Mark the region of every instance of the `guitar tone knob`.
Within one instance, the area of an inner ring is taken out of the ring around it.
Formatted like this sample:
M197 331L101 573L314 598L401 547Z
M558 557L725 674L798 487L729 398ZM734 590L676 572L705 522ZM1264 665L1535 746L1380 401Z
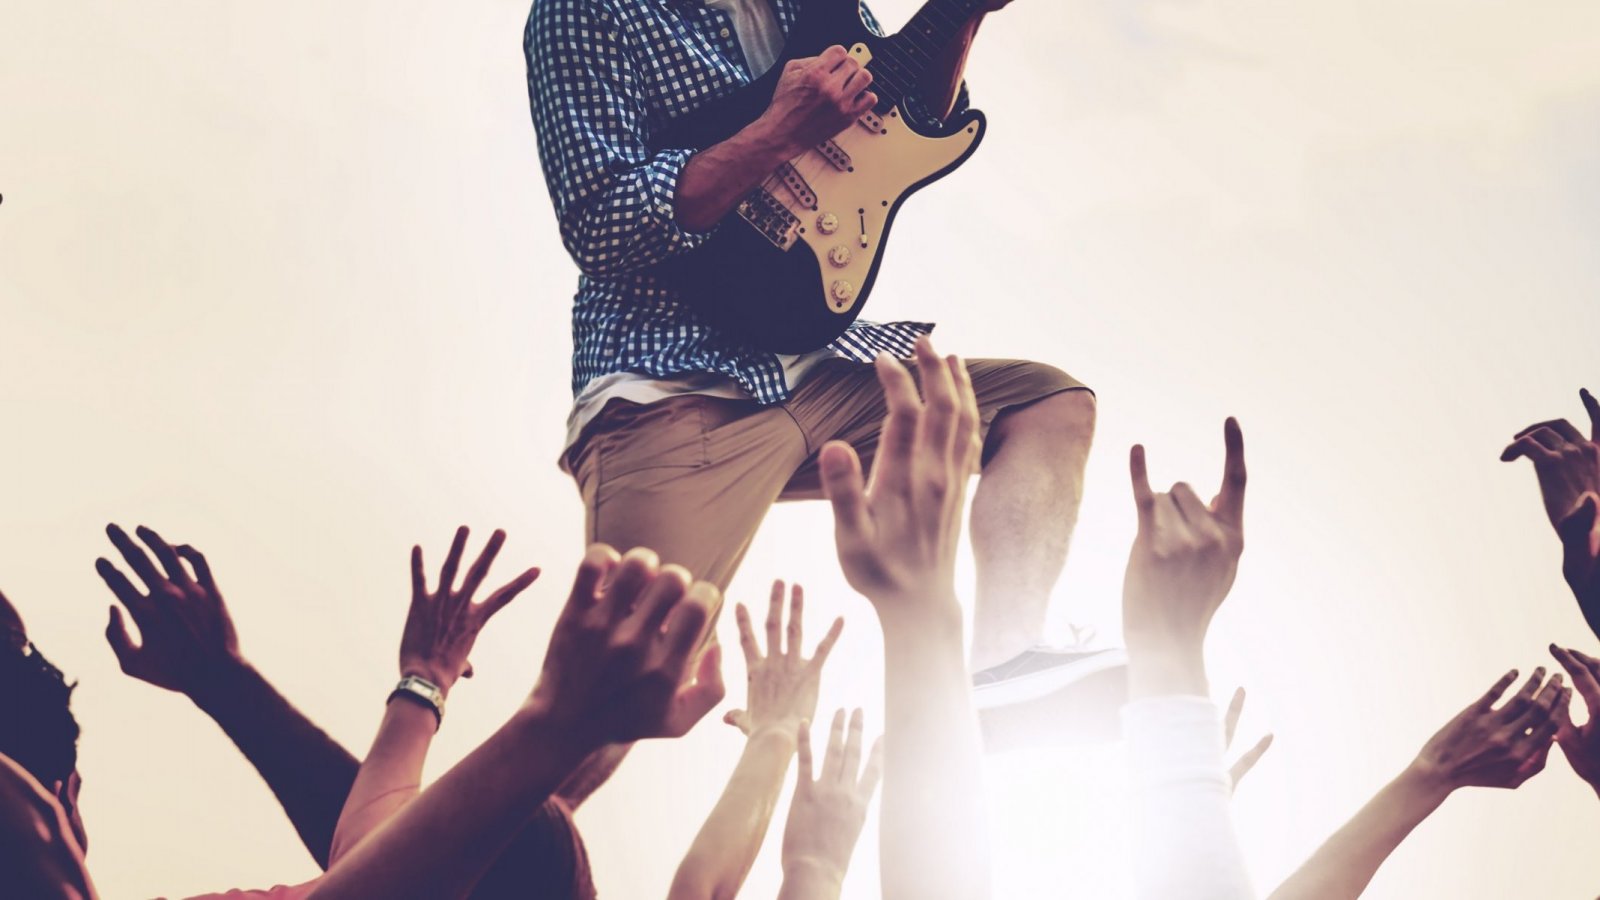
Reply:
M829 261L833 266L842 268L849 264L851 257L851 252L847 246L839 245L832 248L829 252L828 257Z
M830 293L837 305L841 305L854 297L855 290L854 286L848 281L840 279L832 282L830 289Z
M823 235L831 234L837 231L840 223L838 216L830 212L821 214L817 220L817 228Z

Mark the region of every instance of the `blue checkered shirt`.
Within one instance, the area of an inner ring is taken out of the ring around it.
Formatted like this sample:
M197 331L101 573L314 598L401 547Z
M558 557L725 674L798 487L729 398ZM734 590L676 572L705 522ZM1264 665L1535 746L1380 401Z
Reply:
M776 355L743 345L700 322L676 292L648 273L648 267L699 246L710 234L685 231L675 222L674 201L679 175L692 151L684 149L651 150L651 137L669 121L752 81L729 16L696 0L535 0L525 33L529 88L540 156L565 247L581 271L572 317L574 346L572 388L576 396L591 379L625 370L662 378L684 373L720 372L764 405L784 401L790 393ZM858 321L828 348L841 356L869 362L881 351L907 357L916 338L934 326L915 322L879 324ZM780 24L787 33L796 21L798 0L772 0ZM902 112L925 122L934 118L911 99ZM864 22L877 34L883 31L863 6Z

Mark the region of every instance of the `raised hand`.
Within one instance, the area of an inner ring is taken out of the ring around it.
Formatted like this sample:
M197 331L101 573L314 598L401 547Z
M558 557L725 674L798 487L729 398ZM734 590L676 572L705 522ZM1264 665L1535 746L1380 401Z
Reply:
M1563 686L1560 673L1546 680L1542 666L1499 707L1495 706L1519 675L1514 669L1506 674L1479 699L1459 713L1426 743L1413 765L1419 772L1451 789L1470 786L1515 789L1544 768L1554 737L1562 721L1556 710L1566 708L1572 689Z
M1579 393L1591 421L1591 434L1586 439L1566 418L1537 423L1521 430L1503 452L1500 460L1508 462L1526 457L1533 463L1548 518L1555 527L1568 517L1584 493L1600 491L1600 402L1586 388Z
M714 644L698 654L712 613L720 604L720 592L707 582L692 582L689 572L675 565L662 566L654 552L640 548L621 557L609 546L598 544L589 549L575 579L572 591L555 627L538 684L529 700L529 713L564 729L580 744L596 749L606 744L685 735L726 693L721 679L719 646Z
M834 509L837 551L848 583L872 602L884 624L925 621L928 612L960 612L954 596L954 564L968 479L975 469L980 452L978 406L965 365L955 355L941 360L925 337L917 342L916 357L923 396L902 364L884 355L877 360L877 373L888 408L869 483L864 484L860 460L848 443L831 442L821 450L822 485Z
M505 531L495 530L458 587L455 581L469 531L465 526L459 527L440 571L436 588L430 592L426 583L421 546L413 546L410 559L412 595L399 649L400 675L417 675L447 692L459 677L471 677L472 671L468 658L479 632L489 620L536 580L541 570L532 567L492 593L483 603L474 603L474 596L487 574L506 538Z
M1600 526L1600 496L1590 492L1584 496L1570 514L1556 526L1563 544L1563 573L1592 632L1600 637Z
M1352 819L1319 848L1307 862L1270 895L1270 900L1354 900L1363 895L1375 874L1400 843L1458 788L1476 786L1515 789L1542 769L1571 694L1559 674L1545 681L1542 667L1500 707L1495 706L1519 675L1514 669L1501 678L1485 694L1454 717L1427 742L1413 762L1374 796Z
M846 737L844 710L836 712L820 776L815 778L809 723L803 722L797 726L799 771L783 839L782 858L785 879L780 898L799 900L803 898L836 897L864 824L868 807L882 775L883 758L881 741L875 742L862 769L863 715L859 708L851 716Z
M741 603L736 608L736 617L749 680L748 708L729 711L724 720L749 737L772 729L790 733L801 722L810 720L815 713L823 665L842 631L843 619L836 619L809 661L802 655L804 591L800 585L794 585L790 593L789 616L786 643L783 622L784 581L773 582L765 628L768 647L764 655L757 641L748 609Z
M146 552L119 525L107 525L106 534L147 590L141 592L109 559L96 559L96 570L132 618L139 631L140 644L134 645L118 606L110 606L106 636L124 673L157 686L193 697L207 689L221 675L244 666L232 620L204 555L189 545L172 546L153 530L140 525L135 532L159 563L159 568Z
M1243 777L1251 771L1270 747L1275 736L1268 732L1238 758L1229 769L1231 787L1234 791ZM1244 688L1239 686L1232 697L1224 718L1224 743L1226 748L1231 748L1246 696Z
M1568 704L1560 704L1554 709L1558 727L1555 738L1575 773L1600 794L1600 660L1575 650L1561 648L1552 644L1549 649L1571 679L1572 686L1583 700L1587 711L1586 721L1580 726L1572 721Z
M1233 585L1243 547L1243 505L1247 477L1242 432L1236 420L1228 418L1224 430L1226 457L1222 489L1208 506L1188 484L1179 482L1166 494L1151 491L1143 445L1134 445L1130 454L1130 469L1138 516L1138 532L1129 558L1124 589L1124 623L1130 658L1130 692L1137 696L1159 693L1206 694L1202 650L1210 622Z

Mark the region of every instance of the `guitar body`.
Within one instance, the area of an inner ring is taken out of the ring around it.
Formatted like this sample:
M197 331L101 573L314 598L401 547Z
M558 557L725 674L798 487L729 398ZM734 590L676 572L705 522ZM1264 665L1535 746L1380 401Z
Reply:
M678 255L652 270L664 283L680 291L701 319L747 345L772 352L799 353L819 349L840 335L856 319L876 281L895 216L906 197L955 169L971 155L983 137L986 120L974 109L952 117L938 132L923 132L908 122L898 107L880 106L826 144L810 149L781 169L721 222L710 238L694 251ZM784 55L757 81L670 122L656 140L657 148L704 148L728 138L765 112L786 61L815 55L833 44L842 44L865 66L885 40L872 34L861 21L856 0L807 0L787 38Z

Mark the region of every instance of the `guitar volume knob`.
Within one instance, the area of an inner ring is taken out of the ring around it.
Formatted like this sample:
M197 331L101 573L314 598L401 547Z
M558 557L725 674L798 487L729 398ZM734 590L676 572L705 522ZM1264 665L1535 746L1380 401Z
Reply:
M830 289L830 294L836 302L836 305L840 305L852 299L855 293L855 287L848 281L841 279L832 282Z
M842 268L849 264L851 257L851 252L849 248L843 245L837 245L832 248L828 254L829 261L833 266Z
M839 227L840 221L837 215L829 212L820 215L817 220L816 224L819 232L826 235L835 233Z

